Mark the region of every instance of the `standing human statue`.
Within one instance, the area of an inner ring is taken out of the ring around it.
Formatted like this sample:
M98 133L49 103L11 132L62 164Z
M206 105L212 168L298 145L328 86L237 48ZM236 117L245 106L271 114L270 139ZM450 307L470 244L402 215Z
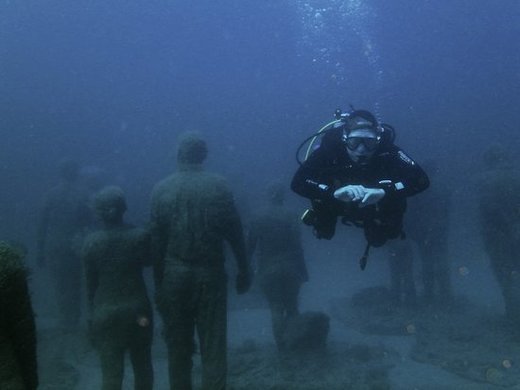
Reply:
M35 322L27 282L28 272L22 261L22 254L10 245L4 242L0 242L0 369L0 390L35 390L38 386L37 357L37 343Z
M192 390L192 356L194 352L194 336L197 331L202 363L202 390L221 390L226 388L227 364L227 276L225 270L224 242L228 243L236 259L238 270L236 289L239 294L244 293L249 289L251 278L240 217L235 206L233 196L224 178L204 170L202 165L208 153L206 142L195 133L188 133L181 136L177 156L177 171L156 185L152 193L151 216L157 306L164 322L164 335L168 350L170 389L175 390Z
M94 211L102 223L101 229L88 235L85 241L82 253L85 266L89 317L89 331L91 340L100 357L103 378L102 383L102 390L121 390L124 374L125 353L129 352L134 374L134 389L139 390L151 390L153 386L153 371L151 355L151 346L153 334L152 308L147 293L143 275L143 267L151 265L149 233L143 229L124 223L123 216L127 208L124 193L119 187L109 186L98 192L94 197Z
M479 192L478 204L480 215L480 226L485 249L489 257L491 268L500 288L504 301L506 318L517 330L520 323L520 258L518 254L520 250L520 176L517 167L502 146L494 145L483 154L483 160L486 170L478 180Z
M434 178L429 189L421 196L410 199L408 215L405 219L405 225L408 237L416 243L421 262L421 272L423 287L421 304L427 306L435 303L444 307L452 302L453 296L450 274L450 263L448 255L448 242L450 211L450 199L452 190L438 174L438 169L435 161L429 160L423 164L430 177Z
M409 309L415 308L417 303L417 296L414 275L413 249L409 240L392 240L388 246L389 251L390 287L390 298L393 305L398 306L402 305Z
M279 351L286 350L286 341L284 335L289 320L299 314L298 299L301 284L309 280L300 235L300 222L298 216L284 206L285 188L281 183L274 183L268 187L268 197L269 205L256 216L251 223L247 242L248 250L251 256L256 252L257 256L257 276L261 289L269 304L271 313L273 334Z
M37 242L37 262L40 267L48 266L53 284L59 315L59 325L64 332L73 332L78 330L81 312L82 282L82 271L80 253L83 239L87 228L92 223L92 215L88 203L88 193L82 188L79 178L79 166L76 162L68 160L61 163L60 168L60 183L50 190L45 197L40 219Z

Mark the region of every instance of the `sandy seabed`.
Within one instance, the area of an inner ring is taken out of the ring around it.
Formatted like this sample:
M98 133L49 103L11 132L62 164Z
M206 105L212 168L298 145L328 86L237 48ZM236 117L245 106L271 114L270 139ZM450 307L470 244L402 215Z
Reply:
M520 345L511 335L510 329L498 319L486 315L485 311L461 301L449 310L430 309L426 310L392 309L387 306L371 303L369 293L351 298L339 298L330 301L327 311L331 318L331 330L326 351L282 355L277 352L271 335L269 313L265 308L232 310L229 315L228 390L317 390L370 389L425 390L434 389L473 390L503 388L520 390ZM40 330L39 347L41 390L100 389L101 377L97 356L83 337L59 334L51 328ZM166 350L158 327L153 348L156 389L168 389ZM194 389L200 387L200 356L194 355ZM131 366L127 361L124 389L133 389ZM368 296L364 305L358 302Z

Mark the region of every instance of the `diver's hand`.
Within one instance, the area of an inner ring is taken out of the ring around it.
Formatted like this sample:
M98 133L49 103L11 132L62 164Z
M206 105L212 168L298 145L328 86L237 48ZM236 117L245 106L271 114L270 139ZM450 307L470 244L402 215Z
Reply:
M363 185L348 185L337 189L334 193L334 197L339 200L345 202L356 202L361 201L365 197L366 189Z
M385 195L385 190L378 188L367 188L361 185L348 185L338 189L334 193L335 198L344 202L359 202L359 207L364 207L375 204L382 199Z
M385 195L385 191L383 189L377 188L365 188L365 194L359 205L359 207L363 207L375 204L376 203L382 199Z

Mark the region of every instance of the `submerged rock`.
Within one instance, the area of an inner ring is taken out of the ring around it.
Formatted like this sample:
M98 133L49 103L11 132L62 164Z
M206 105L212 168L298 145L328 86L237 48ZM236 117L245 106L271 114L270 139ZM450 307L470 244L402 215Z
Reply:
M321 312L305 312L289 320L285 334L286 346L289 351L311 351L325 349L328 335L330 327L329 322L330 321L329 316Z

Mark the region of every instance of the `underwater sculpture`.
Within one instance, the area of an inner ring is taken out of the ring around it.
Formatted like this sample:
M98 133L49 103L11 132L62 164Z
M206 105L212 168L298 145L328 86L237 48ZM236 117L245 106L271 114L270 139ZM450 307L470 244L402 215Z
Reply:
M0 318L2 319L0 327L0 389L13 390L32 390L38 388L37 355L36 349L37 343L35 322L27 282L28 272L22 261L22 254L5 242L0 242Z

